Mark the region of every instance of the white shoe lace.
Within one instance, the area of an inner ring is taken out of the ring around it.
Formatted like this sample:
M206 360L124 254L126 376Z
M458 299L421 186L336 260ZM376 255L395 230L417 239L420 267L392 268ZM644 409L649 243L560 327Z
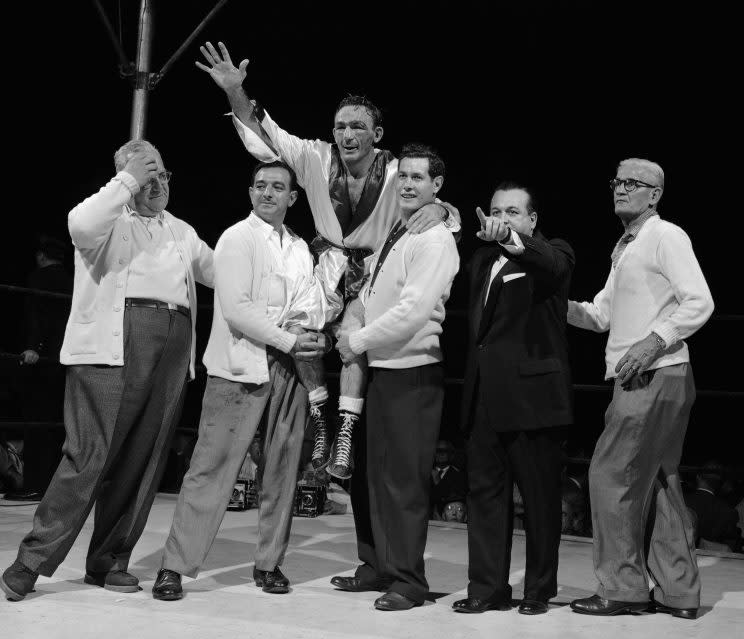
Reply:
M343 420L338 433L336 441L336 446L335 465L350 467L352 436L354 425L358 419L356 415L349 413L344 413L342 418Z
M313 459L323 458L326 454L328 448L326 424L320 407L314 405L310 405L310 413L312 420L315 425L314 438L315 442L312 455Z

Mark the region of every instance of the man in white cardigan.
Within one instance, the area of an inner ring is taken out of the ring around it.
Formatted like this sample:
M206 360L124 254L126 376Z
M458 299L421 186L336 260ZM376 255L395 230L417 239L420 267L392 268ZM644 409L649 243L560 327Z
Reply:
M270 593L281 594L289 591L289 581L280 569L289 539L300 452L308 415L307 392L297 377L293 359L316 359L325 353L325 338L322 333L288 330L301 315L304 328L320 329L337 308L328 306L313 271L313 260L306 243L284 226L285 213L298 197L293 169L279 161L257 166L250 191L253 213L224 232L215 248L215 293L212 332L203 358L209 375L203 401L198 440L179 496L162 563L152 591L154 599L177 600L183 596L181 576L196 577L217 534L240 469L257 429L261 428L264 449L259 468L261 479L258 510L258 538L253 575L256 585Z
M67 219L75 251L74 297L60 356L61 363L67 366L64 414L66 433L64 456L35 514L32 531L23 539L16 562L3 574L0 584L10 600L21 600L32 590L39 574L50 577L67 555L95 502L94 527L86 564L85 583L120 592L137 592L139 579L127 572L130 553L142 533L163 471L169 440L180 414L187 378L194 375L194 330L197 306L195 281L213 286L213 252L188 224L166 212L170 176L156 147L143 140L132 140L115 153L116 175L100 190L74 208Z
M627 159L619 164L616 177L611 181L615 210L626 230L612 253L612 266L605 286L590 303L569 301L568 322L573 326L609 333L606 351L606 379L614 379L613 397L606 413L606 425L593 454L589 475L594 541L594 568L600 585L597 594L571 603L573 610L582 614L609 615L652 609L684 618L695 619L700 599L700 583L696 562L692 529L680 486L678 467L695 390L686 338L699 330L713 312L713 300L687 235L680 227L659 218L657 207L664 188L664 173L658 164L642 159ZM649 576L656 585L650 603Z
M370 541L373 552L366 554L353 577L335 576L330 583L346 591L387 590L374 604L379 610L406 610L422 604L428 594L423 558L428 526L430 478L440 426L444 389L443 357L439 342L450 287L459 268L459 255L452 234L443 222L419 234L411 234L406 225L408 218L425 204L433 201L444 180L444 161L429 147L409 144L401 151L397 180L401 219L394 225L381 249L376 252L371 263L371 276L353 305L363 304L364 326L340 337L337 347L343 361L366 353L370 369L370 382L367 393L367 459L371 531L357 519L357 533Z

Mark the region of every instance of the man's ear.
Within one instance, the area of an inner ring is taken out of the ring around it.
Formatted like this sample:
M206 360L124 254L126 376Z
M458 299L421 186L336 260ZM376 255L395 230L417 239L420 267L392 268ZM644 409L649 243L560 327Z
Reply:
M530 214L530 218L532 223L532 230L534 230L536 226L538 218L538 215L536 211L534 211Z
M440 190L443 184L444 178L443 176L438 176L433 179L433 186L434 184L433 192L436 193Z
M374 143L376 144L380 142L383 136L384 132L384 128L380 126L376 126L374 130Z
M657 204L659 201L662 195L663 191L659 188L657 187L652 190L650 194L650 198L651 204Z
M288 207L291 207L296 201L298 196L298 192L296 190L292 190L290 193Z

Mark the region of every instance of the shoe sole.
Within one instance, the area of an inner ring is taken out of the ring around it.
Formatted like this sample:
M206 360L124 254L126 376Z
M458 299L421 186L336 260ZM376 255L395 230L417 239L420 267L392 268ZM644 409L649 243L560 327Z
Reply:
M405 611L410 610L417 607L419 607L423 604L413 604L412 606L403 608L394 607L380 606L376 604L374 606L376 610L385 611Z
M172 601L179 600L183 598L183 592L179 593L160 594L152 593L153 598L157 600L166 601Z
M453 611L456 612L466 614L480 614L489 611L509 611L512 609L511 606L506 607L500 606L491 606L478 610L471 610L463 608L453 608Z
M86 575L83 581L86 584L102 588L109 591L121 593L130 593L139 592L141 589L138 584L127 586L119 586L102 583Z
M16 602L20 601L24 599L26 595L19 594L14 591L5 583L4 579L0 578L0 587L6 595L7 600Z
M587 611L572 607L573 612L580 614L595 616L613 616L623 614L646 612L648 608L648 604L640 604L638 605L627 605L610 612L597 612Z
M337 479L346 480L350 479L354 471L351 469L346 473L348 474L343 474L337 471L334 467L329 465L326 472Z
M681 614L675 610L669 609L660 608L657 606L651 606L648 610L649 612L659 614L668 614L674 617L679 618L690 620L694 620L698 617L696 613L695 616L690 616L686 614Z

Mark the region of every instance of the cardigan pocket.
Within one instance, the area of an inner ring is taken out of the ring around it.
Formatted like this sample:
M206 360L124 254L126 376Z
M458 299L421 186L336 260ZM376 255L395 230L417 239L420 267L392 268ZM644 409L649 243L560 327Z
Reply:
M95 319L95 315L92 313L77 313L74 321L70 322L68 329L71 335L69 350L70 355L94 354L98 352L98 325Z

